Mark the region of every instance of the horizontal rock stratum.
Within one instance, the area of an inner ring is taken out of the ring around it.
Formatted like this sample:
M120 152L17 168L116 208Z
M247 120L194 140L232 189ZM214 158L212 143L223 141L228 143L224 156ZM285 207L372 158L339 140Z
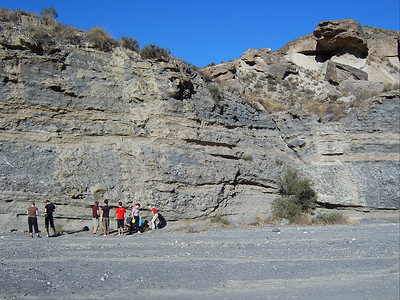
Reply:
M319 204L326 207L357 207L383 209L399 209L399 79L398 32L362 27L355 21L325 22L317 26L318 34L293 43L273 52L268 49L250 50L236 60L200 70L172 57L148 59L114 41L106 47L100 47L83 32L27 13L3 10L0 15L0 179L1 227L25 226L26 209L30 200L36 201L41 211L47 198L57 204L57 221L81 223L91 218L89 206L96 200L109 199L114 206L120 199L129 207L139 201L144 209L155 204L169 220L203 218L219 215L236 216L241 220L270 215L270 203L279 194L277 179L287 167L295 168L313 180L319 197ZM346 36L325 38L323 26L341 27L342 22L347 30L357 29ZM377 39L387 42L390 47L381 47Z

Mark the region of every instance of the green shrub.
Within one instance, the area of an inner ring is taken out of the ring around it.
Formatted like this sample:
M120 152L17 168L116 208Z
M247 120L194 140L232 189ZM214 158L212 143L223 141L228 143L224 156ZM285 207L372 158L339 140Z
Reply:
M142 58L147 59L151 59L164 58L169 57L170 53L171 54L169 50L164 48L162 48L153 44L150 44L145 46L140 50L140 54Z
M317 196L315 191L313 189L311 180L307 178L301 178L296 170L288 169L282 177L278 181L280 188L281 197L274 200L272 204L272 209L273 215L279 218L285 218L293 223L295 219L299 219L302 214L306 214L316 207Z
M302 211L308 212L316 206L317 197L316 193L313 189L311 180L307 178L300 178L298 171L292 169L288 169L283 176L279 178L278 183L280 187L280 192L282 196L293 196L296 201L301 205Z
M138 41L137 40L130 37L123 36L121 37L122 43L122 45L127 48L136 52L139 52L140 46Z
M272 204L272 209L273 215L281 219L284 218L289 219L287 220L293 221L293 220L297 215L302 213L302 209L300 204L298 202L294 197L282 197L274 200Z

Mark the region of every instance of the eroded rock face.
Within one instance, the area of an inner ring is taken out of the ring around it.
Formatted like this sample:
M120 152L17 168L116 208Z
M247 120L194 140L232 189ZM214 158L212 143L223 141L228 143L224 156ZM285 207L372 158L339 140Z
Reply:
M319 23L314 31L314 35L316 38L318 51L328 53L332 56L336 54L347 52L351 52L351 53L361 57L366 57L368 54L368 46L361 26L357 21L350 19L342 19L344 20L332 21L325 21Z
M240 216L239 220L245 222L271 213L270 203L278 194L277 179L286 167L296 168L313 179L322 204L382 208L398 208L399 187L395 179L399 170L398 143L399 91L366 98L360 103L348 103L346 111L330 109L331 117L321 116L296 107L280 112L249 100L257 87L263 87L258 96L291 93L287 101L298 100L303 92L311 102L314 96L304 89L303 82L308 82L324 92L343 89L350 94L354 85L342 83L333 87L317 74L312 82L297 65L266 49L248 51L238 60L205 70L214 82L206 82L202 74L178 60L171 58L144 60L136 53L122 47L115 47L110 51L103 51L83 45L55 44L57 51L46 48L40 51L24 46L31 36L24 30L25 23L20 20L12 26L2 23L2 37L7 36L1 43L0 86L0 180L1 226L25 228L28 201L35 200L43 212L44 200L49 199L58 205L57 222L72 224L87 224L91 217L90 205L96 200L102 201L107 198L113 206L121 199L129 209L135 202L141 202L145 218L148 205L156 205L169 220L201 218L217 215ZM314 102L314 108L322 104Z

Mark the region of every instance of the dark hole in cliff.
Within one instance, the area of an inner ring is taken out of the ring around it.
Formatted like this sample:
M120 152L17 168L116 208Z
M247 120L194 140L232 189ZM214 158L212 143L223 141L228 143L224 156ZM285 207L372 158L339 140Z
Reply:
M50 89L56 92L63 92L63 89L59 86L49 86Z
M176 94L175 93L174 98L178 100L182 100L186 99L191 98L192 95L196 93L196 92L193 85L190 81L183 81L185 82L180 82L177 88L178 88L178 90Z
M254 61L245 61L246 64L250 66L253 66L257 63Z
M315 60L318 62L325 62L332 58L333 54L329 52L320 52L320 53L316 55Z

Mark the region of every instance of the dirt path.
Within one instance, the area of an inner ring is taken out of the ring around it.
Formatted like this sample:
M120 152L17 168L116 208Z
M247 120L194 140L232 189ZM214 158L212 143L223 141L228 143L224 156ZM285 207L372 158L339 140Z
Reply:
M399 222L378 222L355 226L299 227L280 227L277 233L270 227L261 227L250 229L215 229L198 233L187 233L170 230L162 230L141 235L117 237L92 236L90 232L86 232L54 238L31 238L22 234L2 234L0 241L0 297L7 299L57 299L100 299L104 298L139 299L331 299L399 299Z

